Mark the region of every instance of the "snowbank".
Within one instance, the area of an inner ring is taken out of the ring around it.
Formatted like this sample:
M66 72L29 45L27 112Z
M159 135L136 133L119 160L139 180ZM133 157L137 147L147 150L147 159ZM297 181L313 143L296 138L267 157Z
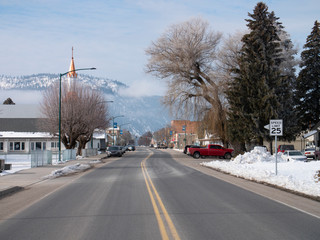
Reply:
M84 171L92 167L91 166L90 164L82 164L78 163L76 164L67 166L57 170L52 171L51 174L48 175L43 178L54 178L71 174Z
M309 195L311 196L320 197L320 184L319 179L317 176L320 170L320 161L301 162L299 161L288 162L283 160L279 154L277 160L278 164L277 165L278 175L275 174L275 155L271 155L264 147L255 147L253 150L242 155L238 155L233 161L219 161L219 160L201 163L201 165L220 170L245 179L253 180L279 186L283 188Z

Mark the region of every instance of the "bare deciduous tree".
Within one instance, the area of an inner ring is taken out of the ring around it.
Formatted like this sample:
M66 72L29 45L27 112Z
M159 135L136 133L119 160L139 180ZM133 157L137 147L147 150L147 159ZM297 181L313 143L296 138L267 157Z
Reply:
M61 90L61 141L67 149L71 149L75 148L77 142L79 142L78 155L85 146L85 145L92 137L94 129L99 128L105 129L108 123L107 118L107 111L105 102L101 93L75 82L70 86L64 83ZM52 134L57 135L59 131L59 87L57 83L44 92L43 99L41 106L42 113L48 118L46 125L47 130Z
M164 101L165 104L178 114L191 114L203 118L205 114L210 114L212 119L216 122L211 130L216 132L221 137L222 141L226 141L226 109L224 105L224 90L223 85L216 71L216 62L218 55L217 49L222 35L209 29L209 24L201 19L197 18L180 24L171 26L163 35L146 50L146 54L150 56L146 71L159 78L168 80L168 89Z
M124 146L129 144L132 139L133 141L131 133L129 131L125 130L123 130L123 132L121 136L120 137L120 145Z

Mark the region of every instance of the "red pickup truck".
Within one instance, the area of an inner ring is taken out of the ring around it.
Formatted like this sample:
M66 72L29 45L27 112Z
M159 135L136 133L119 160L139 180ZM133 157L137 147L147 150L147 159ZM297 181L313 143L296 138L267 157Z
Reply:
M226 159L231 159L232 153L235 150L231 149L225 148L220 145L213 144L209 144L207 147L203 148L189 148L188 152L189 150L190 155L197 159L201 157L212 156L216 156L223 157Z

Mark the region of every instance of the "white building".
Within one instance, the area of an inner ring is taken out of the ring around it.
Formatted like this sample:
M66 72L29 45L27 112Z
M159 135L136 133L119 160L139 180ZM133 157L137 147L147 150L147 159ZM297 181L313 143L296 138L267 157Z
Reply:
M50 134L42 129L45 124L46 119L42 115L39 110L39 105L24 104L19 105L0 105L0 154L28 154L34 150L49 150L58 151L58 137Z

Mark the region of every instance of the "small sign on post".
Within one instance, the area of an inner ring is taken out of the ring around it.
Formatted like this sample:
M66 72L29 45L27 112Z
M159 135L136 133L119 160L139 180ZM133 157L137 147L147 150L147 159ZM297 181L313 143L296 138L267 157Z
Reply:
M277 119L279 120L270 120L269 128L270 130L270 136L282 136L283 134L283 128L282 119Z
M270 120L269 128L270 132L270 136L275 136L275 152L276 156L275 167L275 172L277 176L277 154L278 156L277 149L277 136L282 136L283 134L283 123L282 119L278 119L274 120Z

